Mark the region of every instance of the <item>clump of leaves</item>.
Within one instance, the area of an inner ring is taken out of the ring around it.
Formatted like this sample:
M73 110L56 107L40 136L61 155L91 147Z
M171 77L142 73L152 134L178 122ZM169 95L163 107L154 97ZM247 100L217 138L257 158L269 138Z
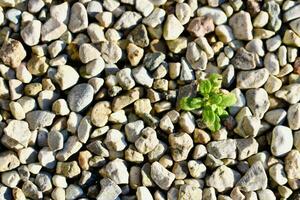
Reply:
M227 107L231 106L236 103L236 98L234 94L230 93L225 94L225 93L221 91L222 76L218 74L211 74L208 79L203 80L199 82L198 89L198 97L185 97L181 99L180 104L181 109L188 111L191 111L197 109L202 109L202 119L205 124L207 128L214 132L221 128L221 119L229 115L226 109Z

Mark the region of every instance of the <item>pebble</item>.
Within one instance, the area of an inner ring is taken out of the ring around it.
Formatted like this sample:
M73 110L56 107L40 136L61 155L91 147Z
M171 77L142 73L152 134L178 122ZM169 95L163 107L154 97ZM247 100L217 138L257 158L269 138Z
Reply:
M237 77L237 87L241 89L259 88L265 84L269 76L269 72L267 69L263 68L261 69L254 70L248 71L242 71L238 72Z
M131 28L138 24L138 23L142 18L142 17L139 13L131 11L125 11L121 16L116 22L114 25L114 27L116 30L127 29Z
M2 173L1 178L1 182L5 185L11 188L15 188L18 184L20 180L20 177L17 171L13 170L14 171L10 171Z
M178 199L182 200L185 199L189 199L194 200L198 198L200 197L198 196L202 196L202 190L200 188L196 187L193 186L188 184L183 184L185 185L181 185L179 189Z
M279 73L280 69L279 63L278 59L276 55L272 53L267 53L264 58L264 65L267 70L268 68L269 73L273 75L277 75Z
M47 42L51 42L49 41L55 40L61 37L67 30L67 26L63 23L54 18L50 18L42 25L41 32L41 40Z
M26 56L26 52L21 42L17 40L13 39L9 39L6 43L3 44L0 50L0 58L5 65L8 65L14 68L17 68L21 63Z
M249 192L259 190L268 188L267 187L267 183L268 181L267 176L262 163L260 161L256 161L258 162L253 163L244 176L237 182L236 187L239 187L240 190L245 192Z
M207 148L208 153L212 154L215 158L220 159L228 158L235 159L236 157L236 141L231 139L227 139L229 140L219 141L215 141L208 143Z
M78 167L78 163L76 161L72 161L70 162L58 162L56 166L56 173L64 176L68 178L73 178L79 175L81 171L79 165Z
M278 163L274 165L272 165L269 169L269 173L272 178L276 183L280 185L284 185L286 184L288 180L285 173L284 168L284 166L282 164Z
M249 89L246 93L247 104L251 111L252 111L253 115L261 119L262 119L264 115L267 111L270 106L270 104L267 92L264 89L260 88L258 89Z
M121 193L122 192L121 188L117 185L116 186L115 182L108 178L105 178L100 181L101 189L99 193L96 198L98 200L116 199Z
M283 87L275 93L275 95L276 97L284 100L291 104L293 104L297 103L300 99L300 84L296 83L294 83Z
M143 15L143 16L147 17L152 12L154 8L154 6L151 1L147 0L137 0L135 3L135 7L137 11L141 12Z
M182 161L187 159L189 153L193 146L193 141L191 137L186 133L180 133L178 134L170 134L168 138L170 146L171 146L171 153L173 160L177 162Z
M212 17L213 21L215 25L219 25L223 24L227 21L227 17L226 15L221 9L217 8L213 8L204 6L198 9L197 10L197 16L208 16Z
M59 150L63 148L64 140L62 133L61 133L58 131L50 131L48 134L48 139L47 137L48 143L48 145L51 150L55 151Z
M129 123L125 125L125 129L126 139L130 142L134 142L138 139L140 134L144 127L144 122L141 120L136 120L138 121L134 121Z
M50 148L46 147L43 148L39 151L38 156L39 164L41 165L40 168L42 167L42 166L46 168L51 169L55 168L56 162L55 158L55 154Z
M300 129L300 118L299 120L300 114L300 104L298 103L291 105L288 110L287 115L288 122L289 126L292 130L296 130Z
M276 110L271 110L265 113L264 119L269 123L275 126L278 125L284 124L282 123L286 120L287 112L283 109L274 109Z
M124 160L117 158L111 161L107 164L100 170L100 174L107 178L110 178L116 184L128 184L129 180L129 174Z
M151 87L153 83L153 79L149 74L145 67L141 66L139 67L135 67L137 68L132 69L132 75L135 81L141 85L145 86L150 88Z
M175 175L163 167L160 163L156 161L157 162L152 163L151 166L151 177L154 182L162 189L164 190L168 190L171 185L175 179Z
M141 48L138 46L132 43L129 43L126 49L127 49L127 54L128 60L129 60L131 65L133 66L137 66L141 60L143 56L144 52L143 48Z
M66 141L64 144L64 148L62 150L58 151L56 156L57 160L61 161L65 161L74 154L78 152L81 149L82 145L82 144L77 137L78 136L70 136Z
M212 17L208 16L204 16L202 17L197 17L190 21L189 25L188 25L187 29L193 36L198 37L205 36L206 34L211 32L214 31L215 28Z
M70 109L71 110L75 112L79 112L86 108L92 101L93 99L94 91L92 86L88 84L84 83L80 84L79 84L73 87L70 91L67 98L68 105Z
M88 25L88 17L86 9L82 3L78 2L76 4L75 2L71 8L71 11L70 18L68 26L69 30L73 33L76 33L84 30L87 29Z
M234 36L234 35L230 26L226 25L219 25L215 28L215 32L218 37L220 40L221 41L225 43L228 43L235 39Z
M83 43L85 44L80 45L79 52L79 57L82 63L89 63L89 62L94 60L100 57L100 52L92 45L87 43Z
M287 175L288 179L299 179L299 175L300 176L298 172L299 172L300 160L300 155L299 151L294 149L289 152L285 158L285 171Z
M271 149L272 154L275 156L281 157L288 153L292 148L293 146L293 137L291 129L287 127L280 125L274 128L272 132Z
M150 15L143 19L143 23L153 28L158 26L158 25L162 24L165 17L166 11L162 9L157 7L158 8L154 8L154 9L151 13Z
M23 40L28 46L32 46L37 45L40 39L41 30L42 24L41 22L37 20L32 20L34 21L29 22L21 31L20 33Z
M26 121L28 122L30 130L37 130L35 129L46 127L51 125L55 116L56 115L48 111L36 110L34 111L28 112L26 115Z
M248 51L243 48L239 48L236 53L231 62L234 66L236 68L242 70L251 70L256 68L255 55L252 53Z
M55 80L59 85L62 90L65 90L70 88L76 84L79 78L79 74L77 72L72 66L66 65L62 65L58 66L56 71L53 71L53 77Z
M240 177L239 173L224 165L223 165L219 167L214 171L212 173L206 180L206 184L207 186L215 188L218 192L222 192L227 191L235 185L237 181Z
M159 144L159 141L157 137L156 132L153 128L149 127L147 127L142 130L139 137L138 138L135 142L135 146L140 153L145 154L149 153L150 152Z
M265 26L265 24L266 26L269 20L269 15L268 13L264 11L260 11L256 17L255 17L253 22L253 26L257 28L261 28Z
M102 58L103 58L106 63L116 63L120 60L122 55L122 51L120 47L114 42L103 42L101 45L101 50L100 50Z
M71 184L66 188L65 193L65 198L67 199L74 200L80 198L82 196L83 196L84 193L80 186L73 184Z
M0 153L0 162L1 160L0 168L0 172L4 172L9 171L18 167L20 164L19 160L17 156L14 152L10 151L4 151Z
M51 5L50 10L50 16L54 18L59 21L64 23L67 24L69 20L70 8L69 4L68 2L64 2L64 3L53 5Z
M187 3L183 3L179 2L181 3L177 3L175 7L175 12L176 16L181 23L183 25L187 24L189 22L190 18L192 15L192 11L190 7Z
M111 113L112 112L110 107L110 103L106 101L101 101L103 102L99 102L93 107L91 115L91 121L95 126L99 127L103 127L108 121L109 116Z
M28 123L24 121L15 120L11 120L6 127L5 129L4 127L4 132L7 137L14 141L15 145L13 146L15 146L18 144L24 146L22 147L27 147L28 144L31 136L31 133L29 129Z
M178 19L177 19L175 15L171 14L172 15L168 15L164 24L163 31L163 36L165 40L172 40L177 39L184 30L184 28Z
M118 83L124 90L128 90L132 89L135 85L135 82L132 76L132 72L130 68L124 68L117 72L116 76L117 78Z
M235 38L241 40L252 40L253 38L252 32L253 28L251 20L251 17L249 13L244 11L240 11L232 16L229 21L229 25L232 27Z
M300 5L296 5L294 6L290 9L284 13L283 18L284 21L290 21L292 20L300 17L300 14L297 12L300 7Z
M116 151L121 151L125 149L127 145L124 134L121 132L115 129L112 129L108 131L105 138L104 143L109 150Z
M253 138L248 138L244 139L238 139L237 138L236 143L238 154L238 158L239 160L243 160L248 158L253 155L255 155L258 151L258 147L259 145L257 141Z

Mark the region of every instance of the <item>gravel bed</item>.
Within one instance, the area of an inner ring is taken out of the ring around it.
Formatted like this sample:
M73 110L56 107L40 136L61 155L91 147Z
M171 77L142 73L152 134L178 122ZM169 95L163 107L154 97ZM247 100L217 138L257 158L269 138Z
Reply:
M300 0L84 0L74 1L44 0L0 0L0 200L7 200L76 200L202 200L300 200ZM180 102L183 97L196 97L199 84L211 74L222 74L222 92L235 95L236 103L227 109L229 115L221 121L221 128L213 132L202 120L202 110L185 111L181 109Z

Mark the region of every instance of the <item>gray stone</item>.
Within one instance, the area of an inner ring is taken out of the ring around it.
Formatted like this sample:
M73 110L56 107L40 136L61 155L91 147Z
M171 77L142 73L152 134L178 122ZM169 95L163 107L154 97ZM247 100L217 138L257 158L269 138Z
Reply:
M138 83L143 86L149 87L149 88L151 87L153 83L153 79L149 74L145 67L141 66L137 67L133 69L132 68L132 73L134 80Z
M236 157L236 141L232 139L226 139L228 140L216 141L215 141L208 143L207 148L208 153L212 154L215 158L220 159L228 158L231 159L235 159Z
M168 190L171 185L175 179L175 175L163 167L160 163L156 161L157 162L152 163L151 168L151 177L154 182L162 189L164 190Z
M41 40L47 42L58 39L59 38L67 31L67 26L63 23L54 18L50 18L42 25L41 32Z
M143 63L145 67L146 68L150 70L151 71L152 71L159 67L160 64L164 61L166 57L165 54L164 54L160 52L157 52L153 53L147 53L144 58Z
M275 126L275 125L279 125L283 123L285 121L287 114L287 112L283 109L274 109L276 110L272 110L267 112L266 113L264 117L265 120L269 123Z
M28 122L30 130L35 130L39 128L47 127L51 125L52 125L55 116L52 112L40 110L37 110L29 112L26 115L26 121Z
M92 86L88 84L84 83L80 84L79 84L73 87L70 91L67 98L68 104L70 109L75 112L79 112L86 108L92 101L93 100L94 90Z
M300 103L295 103L297 104L290 105L290 106L287 113L287 117L289 126L292 130L296 130L300 129Z
M234 66L235 68L243 70L248 70L255 69L256 65L255 58L255 54L248 51L243 48L239 48L236 53L231 62Z
M98 200L102 200L117 199L117 198L121 193L122 192L121 188L117 185L116 186L115 182L108 178L105 178L100 181L101 189L99 193L96 198Z
M260 88L258 89L249 89L246 93L247 104L248 106L251 110L254 116L255 116L261 119L265 116L264 115L267 111L270 105L269 98L267 93L264 89Z
M224 165L223 165L219 167L206 179L206 185L210 187L214 187L218 192L222 192L230 190L235 184L240 177L240 175L239 173Z
M272 132L271 149L272 154L275 156L281 157L288 153L292 148L293 146L293 137L291 129L287 127L280 125L274 128Z
M283 87L275 93L275 95L276 97L284 100L291 104L294 104L300 101L300 84L296 83L294 83Z
M260 161L256 161L258 162L253 163L249 170L246 173L238 182L236 185L241 191L248 192L254 191L267 188L268 179L262 163Z
M88 17L86 9L82 3L78 2L76 3L74 3L71 9L70 20L68 26L69 30L74 33L76 33L86 29L88 26Z
M24 42L29 46L33 46L38 44L40 37L41 30L42 24L41 22L37 20L34 20L30 22L21 30L20 34Z
M240 11L232 16L229 21L229 25L232 27L235 38L241 40L252 40L253 38L252 32L253 28L251 20L251 17L249 13L244 11Z
M61 132L57 131L51 131L48 133L48 137L47 139L49 148L54 151L62 149L63 147L64 140L63 135Z
M263 68L262 69L247 71L240 71L237 75L237 87L241 89L259 88L265 84L269 76L269 73L267 69Z

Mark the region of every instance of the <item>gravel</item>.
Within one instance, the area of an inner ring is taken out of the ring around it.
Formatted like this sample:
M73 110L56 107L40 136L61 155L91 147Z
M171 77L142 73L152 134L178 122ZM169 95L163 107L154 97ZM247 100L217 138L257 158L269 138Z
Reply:
M122 199L153 200L176 199L180 200L293 199L299 199L300 161L300 6L298 1L275 1L237 0L233 1L209 0L205 1L189 0L108 0L68 1L32 0L22 1L0 0L0 199L50 199L57 200L90 199L105 200ZM222 74L222 92L235 94L237 102L227 109L228 116L222 118L220 131L211 132L202 121L202 108L187 112L180 108L180 100L185 97L197 95L198 83L212 73Z

